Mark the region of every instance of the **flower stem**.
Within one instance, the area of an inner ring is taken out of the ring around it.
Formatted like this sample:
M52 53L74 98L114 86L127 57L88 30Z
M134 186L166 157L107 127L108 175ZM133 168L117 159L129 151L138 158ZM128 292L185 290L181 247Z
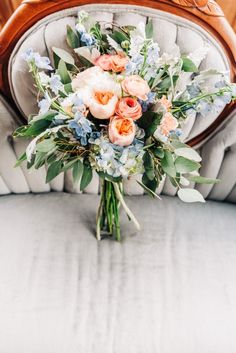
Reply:
M133 222L137 229L138 230L140 230L140 225L134 215L131 211L126 204L122 195L120 191L119 186L117 183L113 182L114 189L118 200L119 200L125 211L128 216Z

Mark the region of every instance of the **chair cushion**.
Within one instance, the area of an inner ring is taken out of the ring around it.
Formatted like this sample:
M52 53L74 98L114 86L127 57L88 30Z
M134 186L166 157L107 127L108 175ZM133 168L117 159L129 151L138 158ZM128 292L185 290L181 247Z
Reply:
M138 235L124 216L122 221L123 237L122 244L107 240L98 243L93 236L95 213L99 198L95 195L51 193L34 195L13 195L0 197L0 352L9 353L145 353L195 353L232 353L236 351L235 335L236 317L236 228L235 205L213 202L189 206L174 198L164 196L162 202L143 196L130 197L126 200L142 223L142 230Z
M182 54L188 54L206 46L209 46L209 52L205 59L199 63L202 70L214 68L223 71L229 70L229 64L224 51L214 37L193 22L169 13L141 6L128 5L96 4L91 4L57 12L36 23L21 39L15 48L12 54L9 65L9 79L11 83L11 92L19 108L25 116L27 116L38 111L36 99L36 94L31 76L28 72L28 67L21 57L21 53L28 48L32 48L44 55L49 55L53 61L52 47L57 47L69 50L66 41L66 25L75 26L75 20L78 10L83 9L91 13L92 18L99 21L117 23L120 25L136 25L140 22L147 22L148 18L152 18L154 27L154 38L159 44L162 52L175 53L177 44L180 48ZM200 115L195 113L190 116L184 127L184 138L189 139L194 137L206 129L218 116L220 112L211 112L206 119ZM190 75L187 73L185 85L189 81Z

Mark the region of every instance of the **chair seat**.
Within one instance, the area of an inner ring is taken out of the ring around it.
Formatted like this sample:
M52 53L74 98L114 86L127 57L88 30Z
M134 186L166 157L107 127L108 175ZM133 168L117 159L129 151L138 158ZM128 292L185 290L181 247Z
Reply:
M142 224L142 232L136 234L131 223L122 215L123 244L107 240L98 243L94 237L96 208L99 199L96 195L55 193L33 195L13 195L0 197L0 353L191 353L195 352L208 353L236 352L235 330L236 324L236 205L213 202L191 205L183 204L177 198L163 197L162 202L145 196L128 197L127 201Z

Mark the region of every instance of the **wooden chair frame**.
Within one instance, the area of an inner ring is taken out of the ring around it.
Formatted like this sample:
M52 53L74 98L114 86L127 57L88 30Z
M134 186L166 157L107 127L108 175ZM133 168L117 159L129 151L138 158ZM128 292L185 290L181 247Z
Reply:
M13 104L9 86L8 75L8 64L10 56L16 44L25 32L38 21L52 13L77 6L94 3L99 4L109 3L114 4L123 4L144 6L168 12L190 20L199 25L214 36L222 46L230 62L231 76L232 81L236 83L236 38L235 33L226 19L223 12L218 4L213 0L119 0L42 0L24 0L17 10L10 18L0 34L0 92ZM222 114L203 132L189 142L192 146L198 144L211 134L217 129L222 122L228 117L230 113L236 106L236 102L225 108Z

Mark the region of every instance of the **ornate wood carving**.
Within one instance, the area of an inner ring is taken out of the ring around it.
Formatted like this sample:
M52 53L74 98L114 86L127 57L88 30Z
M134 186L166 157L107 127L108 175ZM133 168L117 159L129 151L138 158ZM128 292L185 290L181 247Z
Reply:
M8 60L14 47L23 34L38 21L52 13L69 8L87 4L105 4L103 3L117 4L138 5L157 9L174 14L194 22L213 35L221 44L225 51L231 65L231 76L233 81L236 82L236 39L235 34L231 27L225 18L220 6L213 0L24 0L23 2L12 16L4 28L0 33L0 91L11 101L11 97L7 73ZM214 131L236 105L236 104L230 104L212 125L205 131L189 143L192 145L197 144Z
M213 0L171 0L171 1L180 6L194 8L198 9L198 10L207 15L212 16L223 16L224 18L224 14L220 6Z

